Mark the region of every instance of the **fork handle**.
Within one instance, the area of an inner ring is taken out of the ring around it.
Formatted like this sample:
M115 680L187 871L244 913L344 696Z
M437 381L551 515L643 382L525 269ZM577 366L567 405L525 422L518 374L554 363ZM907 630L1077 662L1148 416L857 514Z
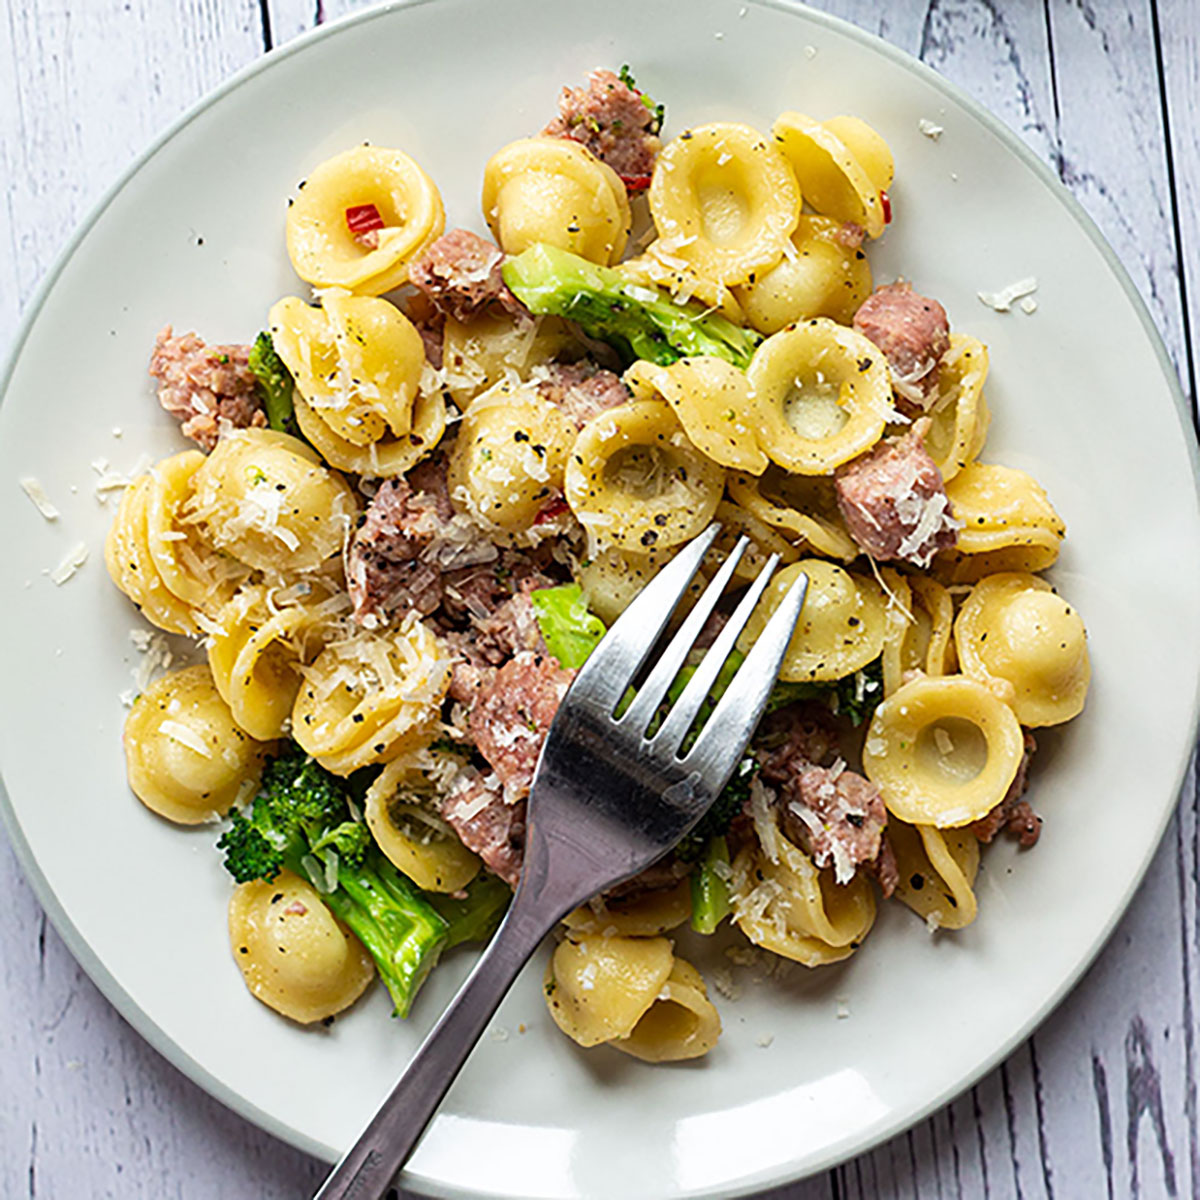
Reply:
M330 1174L313 1200L381 1200L415 1147L427 1125L515 979L553 923L521 903L519 896L473 970L371 1121Z

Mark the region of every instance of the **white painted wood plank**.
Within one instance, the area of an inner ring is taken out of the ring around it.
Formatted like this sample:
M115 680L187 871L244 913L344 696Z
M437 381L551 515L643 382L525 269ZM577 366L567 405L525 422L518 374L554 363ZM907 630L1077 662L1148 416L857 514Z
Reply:
M1196 119L1200 97L1200 25L1193 0L1152 0L1151 6L1161 63L1163 94L1170 127L1169 149L1176 185L1175 202L1171 218L1176 231L1187 299L1184 318L1193 339L1200 330L1200 124ZM1193 340L1186 379L1195 403L1197 399L1197 348Z
M121 171L177 114L263 50L257 0L183 0L169 7L142 0L123 4L120 0L27 0L7 3L0 33L0 166L3 170L8 241L0 298L0 344L9 342L19 311L81 216Z

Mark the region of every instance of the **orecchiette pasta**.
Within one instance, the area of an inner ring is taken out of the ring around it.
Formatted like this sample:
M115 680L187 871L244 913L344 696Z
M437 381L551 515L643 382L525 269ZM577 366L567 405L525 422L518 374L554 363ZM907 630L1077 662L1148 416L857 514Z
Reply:
M878 787L889 812L910 824L955 828L979 820L1003 800L1017 774L1023 754L1023 736L1015 714L984 685L963 675L938 678L916 678L898 689L875 710L863 750L864 772Z
M370 956L359 941L337 921L310 883L284 870L275 879L240 884L231 897L228 920L231 949L251 993L270 1008L298 1022L308 1024L331 1017L349 1007L365 990L376 973Z
M394 866L421 888L441 893L455 892L465 887L478 873L482 865L478 857L466 848L448 825L437 816L433 804L436 794L428 779L437 769L432 759L436 752L426 750L422 755L406 756L387 764L368 789L365 804L365 818L376 843Z
M1024 471L978 461L988 433L988 349L902 280L876 289L863 245L891 220L892 153L877 131L856 117L782 113L768 137L735 122L698 125L662 147L663 106L603 68L560 97L560 119L496 152L483 170L483 214L501 249L462 228L448 235L438 188L407 154L363 145L319 164L287 213L287 253L314 296L279 299L255 344L218 346L164 328L149 364L161 404L201 449L168 457L125 489L104 549L110 576L158 628L200 640L209 664L174 671L143 690L124 724L130 789L152 811L185 825L227 818L218 847L237 882L228 917L233 953L254 996L299 1023L323 1020L353 1004L377 968L401 1017L443 949L486 936L522 877L530 782L571 676L646 584L715 519L720 526L671 619L680 619L741 544L729 585L736 592L779 564L713 687L710 708L789 590L806 577L808 593L760 725L710 814L649 871L568 913L544 980L551 1019L580 1046L607 1045L649 1063L696 1058L715 1046L722 1026L699 971L675 955L674 930L728 934L778 956L813 968L847 959L874 927L877 884L936 929L960 929L975 919L980 847L1003 830L1031 846L1042 824L1022 795L1037 746L1028 728L1065 722L1083 709L1091 672L1082 620L1036 572L1055 563L1066 528L1039 484ZM629 193L649 189L633 252ZM687 654L676 688L708 651ZM143 669L159 667L157 636Z
M930 422L923 439L927 451L945 480L950 480L962 469L977 458L983 447L990 421L990 414L983 392L988 370L988 351L983 344L970 336L954 333L950 335L951 344L939 367L937 394L929 410Z
M409 435L413 424L413 409L426 359L421 336L404 315L390 303L376 298L354 296L339 289L325 292L321 308L315 308L292 296L279 301L271 310L269 318L275 348L290 371L312 415L326 425L337 440L350 443L357 451L374 444L382 454L389 441ZM350 470L352 462L339 462L329 457L330 464Z
M663 147L649 189L649 205L660 239L651 245L650 253L665 255L664 262L680 258L700 275L724 285L744 284L754 272L778 263L800 216L801 194L789 165L771 141L745 125L718 123L693 128Z
M599 549L579 565L577 576L586 596L589 609L607 623L612 623L639 592L669 560L669 553L641 553L608 547ZM703 580L699 578L691 584L683 604L689 604L703 589Z
M435 449L445 431L447 419L445 402L439 394L419 394L413 406L411 428L406 435L358 446L340 436L314 412L301 395L295 397L296 419L304 435L328 462L335 463L342 469L373 477L392 478L404 474Z
M407 281L408 266L445 228L444 210L438 189L417 163L401 151L363 145L346 151L320 164L310 174L287 211L287 248L295 271L305 281L319 287L337 286L361 294L378 296ZM358 234L353 227L356 214L369 214L372 208L377 219L367 222L375 227Z
M1023 572L988 576L976 585L965 601L954 626L954 638L963 672L1001 690L1022 725L1036 727L1057 724L1071 719L1082 712L1091 675L1085 628L1077 612L1043 580Z
M575 425L562 409L540 396L536 383L512 384L503 381L479 397L467 409L450 453L447 480L453 504L486 525L510 533L529 530L550 501L562 492L568 459L577 434Z
M931 929L961 929L972 923L977 915L977 901L973 887L980 859L979 839L970 830L940 829L929 826L913 826L892 819L888 825L888 836L895 854L898 879L894 893L895 897L923 918Z
M889 595L888 614L888 630L883 652L884 693L887 697L900 688L908 672L919 671L931 676L951 674L956 664L952 635L954 618L953 603L948 591L934 580L922 575L902 575L896 571L885 569L882 574Z
M688 962L675 957L670 975L655 1000L626 1038L611 1042L614 1048L647 1062L681 1061L702 1056L715 1046L721 1031L719 1015L707 995L707 988L699 971Z
M858 225L871 238L879 237L887 223L881 194L891 185L892 157L882 139L864 123L853 118L836 118L820 123L798 112L784 112L772 127L773 137L791 165L806 200L816 212L840 222Z
M734 290L749 324L763 334L777 333L788 325L816 317L826 317L846 326L852 323L855 312L872 291L872 274L866 255L844 236L843 226L831 218L803 213L783 258L773 267L756 272L752 279Z
M773 462L794 473L821 476L869 449L882 435L886 423L893 415L891 381L883 354L861 334L821 317L769 336L755 352L746 374L759 403L762 422L759 441Z
M605 1043L646 1061L674 1061L701 1056L714 1046L720 1033L720 1019L708 998L704 982L693 966L675 958L666 938L635 938L616 935L582 935L572 932L558 947L545 973L545 988L550 1014L560 1029L580 1045L591 1046Z
M520 322L508 317L483 314L466 323L448 317L443 334L443 369L447 390L458 407L463 410L479 395L500 381L517 377L529 378L535 369L553 361L579 344L563 319L553 317L539 317Z
M666 399L691 442L710 459L722 466L751 474L760 474L769 463L759 444L758 431L761 425L756 402L745 373L723 359L701 356L679 360L666 368L640 359L623 376L636 400Z
M313 570L341 551L344 537L357 506L348 484L326 468L312 448L287 434L261 429L245 429L225 435L193 476L193 494L183 510L183 519L195 523L210 543L252 568L279 573Z
M780 562L786 565L793 563L799 558L800 552L774 529L760 521L748 511L729 501L722 501L717 507L715 518L722 528L710 554L714 566L719 566L740 536L748 537L749 543L734 573L734 580L748 583L758 576L772 553L778 555Z
M105 559L108 572L114 583L140 610L148 621L171 633L195 633L199 631L193 609L168 588L150 551L147 524L148 501L154 485L149 474L136 479L125 491L105 542Z
M565 494L568 504L590 535L601 543L636 551L662 550L693 537L709 524L721 496L725 473L692 445L667 403L650 400L633 402L600 414L587 424L576 439L565 474Z
M574 935L633 936L651 936L664 933L684 923L691 914L691 895L689 881L684 879L676 887L645 892L630 898L597 899L574 910L564 918L565 925Z
M838 506L833 480L825 477L791 475L772 464L759 478L736 473L728 478L729 496L747 512L760 521L798 539L799 543L816 553L849 561L858 556L860 550L848 531Z
M199 537L195 526L180 520L181 511L191 495L194 477L205 460L201 452L191 451L160 461L150 472L151 483L146 496L146 542L159 577L168 590L193 609L210 617L227 601L246 572L240 565L217 553Z
M870 884L858 874L846 885L836 884L832 868L818 870L808 855L780 834L774 839L774 856L760 846L745 846L732 863L733 920L752 943L811 968L848 958L865 938L875 920L875 899Z
M230 709L235 723L253 737L265 741L283 736L300 684L302 668L320 644L318 605L297 603L278 605L270 590L261 584L240 589L217 615L207 643L208 661L215 685Z
M641 938L596 935L569 936L560 943L546 968L545 987L550 1014L563 1033L582 1046L592 1046L628 1036L659 995L671 974L674 958L670 942L665 937Z
M292 713L292 735L298 744L331 772L346 775L363 766L386 762L433 739L439 707L450 683L451 662L443 652L435 635L416 619L409 619L400 626L381 632L365 631L327 646L306 671Z
M1066 528L1040 484L1020 469L971 461L949 480L946 491L957 519L962 523L954 550L943 552L935 561L935 570L956 582L974 582L987 575L1009 571L1041 571L1055 562Z
M605 266L618 260L624 251L631 223L628 196L618 175L582 145L564 138L536 137L515 141L492 156L485 167L482 203L485 219L504 252L513 255L541 242L571 252Z
M132 791L149 809L179 824L198 824L224 816L246 788L252 787L258 776L263 748L235 724L231 711L218 692L208 667L199 664L161 677L137 698L126 720L123 737L128 778Z
M838 566L818 559L804 559L776 573L739 641L739 648L747 652L796 579L802 574L808 577L807 598L780 671L780 678L787 681L823 681L841 679L859 670L881 655L887 626L885 601L879 585L872 579L849 572Z

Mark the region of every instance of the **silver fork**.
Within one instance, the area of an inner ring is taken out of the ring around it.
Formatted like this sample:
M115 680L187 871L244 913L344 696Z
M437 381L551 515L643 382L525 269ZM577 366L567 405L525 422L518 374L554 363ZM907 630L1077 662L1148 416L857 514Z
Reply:
M741 537L622 713L616 715L720 529L714 524L685 548L640 592L592 653L568 690L545 740L529 798L524 866L512 905L492 941L371 1122L327 1178L315 1200L379 1200L389 1188L517 975L555 923L584 901L635 875L669 851L701 818L729 780L766 705L804 601L807 577L796 580L690 745L684 744L718 675L779 562L772 554L659 726L651 729L663 701L749 543Z

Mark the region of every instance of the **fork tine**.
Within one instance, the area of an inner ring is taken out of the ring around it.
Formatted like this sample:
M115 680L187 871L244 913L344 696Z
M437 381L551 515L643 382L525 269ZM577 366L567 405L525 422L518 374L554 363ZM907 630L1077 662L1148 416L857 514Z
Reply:
M709 649L681 694L667 715L652 742L655 752L677 754L683 740L712 689L718 675L769 582L779 562L778 555L772 554Z
M685 593L701 562L720 532L720 525L715 522L684 547L641 591L627 607L580 669L572 686L577 702L583 699L610 712L617 706L666 627L675 608Z
M742 744L739 738L746 729L757 725L780 670L806 597L809 577L802 574L793 583L702 728L696 742L683 761L685 766L701 771L707 777L720 778L722 788L736 765Z
M633 732L640 734L649 726L670 686L678 674L704 625L719 601L749 543L749 539L743 535L737 542L719 571L707 586L656 663L619 723Z

